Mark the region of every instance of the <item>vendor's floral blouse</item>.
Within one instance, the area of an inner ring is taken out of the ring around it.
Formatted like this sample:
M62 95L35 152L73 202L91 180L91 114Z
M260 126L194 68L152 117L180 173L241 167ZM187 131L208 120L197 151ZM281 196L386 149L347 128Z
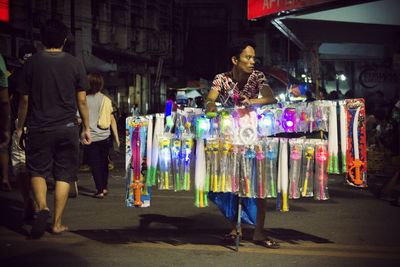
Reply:
M264 85L268 85L267 79L263 72L256 70L254 70L250 75L247 82L242 89L238 88L237 82L234 82L232 76L232 72L227 72L216 75L211 86L211 90L216 90L219 92L218 101L224 107L233 107L238 101L241 95L245 95L250 99L258 98L259 92Z

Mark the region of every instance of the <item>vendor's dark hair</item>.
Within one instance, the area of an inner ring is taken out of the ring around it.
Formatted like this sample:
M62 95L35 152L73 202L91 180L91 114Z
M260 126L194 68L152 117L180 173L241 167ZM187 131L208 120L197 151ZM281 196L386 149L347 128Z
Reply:
M66 39L68 34L68 30L67 26L60 21L55 19L49 19L41 28L41 38L43 45L47 48L59 48L63 46L64 44L64 40Z
M236 42L232 44L229 48L228 54L228 58L229 62L231 62L231 58L234 57L239 58L242 51L248 46L250 46L254 48L255 50L256 46L255 43L253 41L249 40L241 40L243 41Z

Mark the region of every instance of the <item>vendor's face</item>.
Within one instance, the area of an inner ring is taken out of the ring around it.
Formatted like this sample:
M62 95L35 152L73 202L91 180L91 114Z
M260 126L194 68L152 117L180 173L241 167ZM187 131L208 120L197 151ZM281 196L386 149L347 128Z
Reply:
M239 70L245 73L247 73L249 74L253 72L255 63L255 51L253 47L249 46L247 46L241 53L239 58L238 59L236 58L233 59L233 62Z

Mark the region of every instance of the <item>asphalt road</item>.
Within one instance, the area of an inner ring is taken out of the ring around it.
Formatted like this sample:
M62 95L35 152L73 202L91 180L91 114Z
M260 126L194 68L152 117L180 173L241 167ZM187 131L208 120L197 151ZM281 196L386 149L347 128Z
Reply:
M320 201L305 199L290 201L290 212L282 213L275 210L275 200L269 201L265 226L265 231L281 243L281 249L267 249L251 243L252 228L248 227L244 229L244 238L237 253L234 248L223 244L222 237L229 229L229 223L224 219L215 206L202 209L194 207L194 192L180 192L154 191L150 208L139 209L127 208L124 201L125 193L125 181L122 155L115 158L116 168L111 172L109 196L102 200L91 198L95 186L89 173L81 172L79 176L79 197L69 199L64 217L64 223L69 226L70 232L55 236L47 232L41 240L26 240L31 225L22 224L22 202L17 190L9 193L0 192L0 266L212 266L393 266L400 266L400 208L378 199L374 194L376 188L384 181L382 177L371 177L369 189L354 189L345 184L342 176L331 176L329 182L330 200ZM48 193L50 210L52 208L53 191Z

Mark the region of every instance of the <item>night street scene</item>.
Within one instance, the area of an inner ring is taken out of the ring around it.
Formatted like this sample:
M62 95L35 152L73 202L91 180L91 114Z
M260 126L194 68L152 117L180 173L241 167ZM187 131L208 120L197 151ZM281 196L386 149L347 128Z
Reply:
M400 263L400 17L400 0L64 0L0 0L0 266L270 266L399 267Z

